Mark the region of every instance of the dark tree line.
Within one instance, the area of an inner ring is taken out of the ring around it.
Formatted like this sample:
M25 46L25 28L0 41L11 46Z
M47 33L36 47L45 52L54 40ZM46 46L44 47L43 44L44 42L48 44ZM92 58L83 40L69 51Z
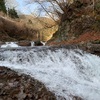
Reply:
M5 12L3 13L7 13L6 6L5 5L5 1L4 0L0 0L0 11Z

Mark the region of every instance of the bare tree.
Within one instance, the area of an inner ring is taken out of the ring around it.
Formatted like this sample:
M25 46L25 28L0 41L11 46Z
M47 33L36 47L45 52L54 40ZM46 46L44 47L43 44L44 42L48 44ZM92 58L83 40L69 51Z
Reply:
M27 4L33 4L31 3L35 4L33 3L38 3L48 16L51 18L57 23L57 21L55 20L61 19L62 15L62 14L66 13L68 6L71 6L69 5L75 1L73 0L26 0ZM44 4L45 2L48 3L48 7L47 8Z

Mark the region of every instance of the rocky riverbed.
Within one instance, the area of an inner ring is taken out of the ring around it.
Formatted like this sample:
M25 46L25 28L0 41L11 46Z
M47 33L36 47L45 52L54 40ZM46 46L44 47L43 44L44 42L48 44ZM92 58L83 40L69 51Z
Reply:
M54 94L52 93L47 89L46 89L45 85L40 82L37 80L33 78L32 78L29 76L22 74L20 74L14 71L9 69L9 68L4 67L0 67L0 100L56 100L56 98Z

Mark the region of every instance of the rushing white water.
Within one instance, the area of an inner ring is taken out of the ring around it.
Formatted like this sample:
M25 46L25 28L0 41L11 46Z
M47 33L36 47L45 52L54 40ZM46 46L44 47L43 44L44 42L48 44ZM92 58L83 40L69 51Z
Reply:
M13 50L11 49L7 50L1 49L0 52L0 66L6 66L17 71L30 75L36 79L37 79L45 84L46 87L51 91L55 93L55 94L58 98L58 100L65 100L65 99L60 99L59 95L60 96L66 98L66 99L67 100L72 100L72 99L71 95L76 96L78 96L84 99L85 100L100 100L100 57L90 54L87 53L77 49L72 49L74 50L63 48L55 48L51 49L43 47L37 47L35 48L26 49L22 50L18 49L19 50ZM41 48L43 49L38 49Z
M1 45L1 48L10 48L15 47L19 47L17 43L15 42L5 42L5 44Z
M31 47L34 47L34 43L35 42L31 41Z

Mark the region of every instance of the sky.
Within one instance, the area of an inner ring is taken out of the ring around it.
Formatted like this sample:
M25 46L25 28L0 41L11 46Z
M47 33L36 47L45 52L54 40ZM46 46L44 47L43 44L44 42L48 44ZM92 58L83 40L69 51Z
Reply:
M7 6L13 8L14 6L16 10L20 13L26 14L30 14L34 12L34 13L39 12L39 13L42 12L41 15L44 15L43 8L41 11L41 7L40 4L36 3L32 4L28 4L24 1L26 0L6 0L7 2ZM49 8L50 3L46 3L48 2L42 4L47 8L48 6Z
M36 8L39 6L35 4L34 5L30 5L25 3L25 0L5 0L7 1L6 5L8 6L6 7L13 8L13 7L18 11L19 15L21 13L26 14L30 14L34 11L36 11Z
M19 3L18 4L17 10L25 14L30 14L32 12L33 8L33 6L31 5L26 5L24 1L22 0L15 0Z
M45 12L45 10L41 9L42 7L40 6L40 4L37 3L34 3L34 4L28 4L25 2L25 0L6 0L7 1L7 7L12 8L14 7L17 10L18 14L26 14L26 15L33 15L34 16L34 14L38 16L38 15L42 17L46 16L45 17L51 17ZM47 9L48 8L50 9L48 11L50 10L50 11L53 11L52 7L50 7L51 5L50 5L50 2L44 2L44 3L42 3L44 7ZM33 14L33 13L35 13ZM49 7L50 7L50 8Z
M43 11L42 9L41 11L41 6L40 5L36 3L32 4L28 4L24 1L26 0L15 0L19 3L18 4L17 10L20 10L22 13L27 14L32 14L34 12L35 13L40 12L38 13L42 12L41 15L42 16L46 15L45 14ZM45 7L47 8L50 4L51 3L44 3ZM39 10L38 11L38 9L39 9Z

